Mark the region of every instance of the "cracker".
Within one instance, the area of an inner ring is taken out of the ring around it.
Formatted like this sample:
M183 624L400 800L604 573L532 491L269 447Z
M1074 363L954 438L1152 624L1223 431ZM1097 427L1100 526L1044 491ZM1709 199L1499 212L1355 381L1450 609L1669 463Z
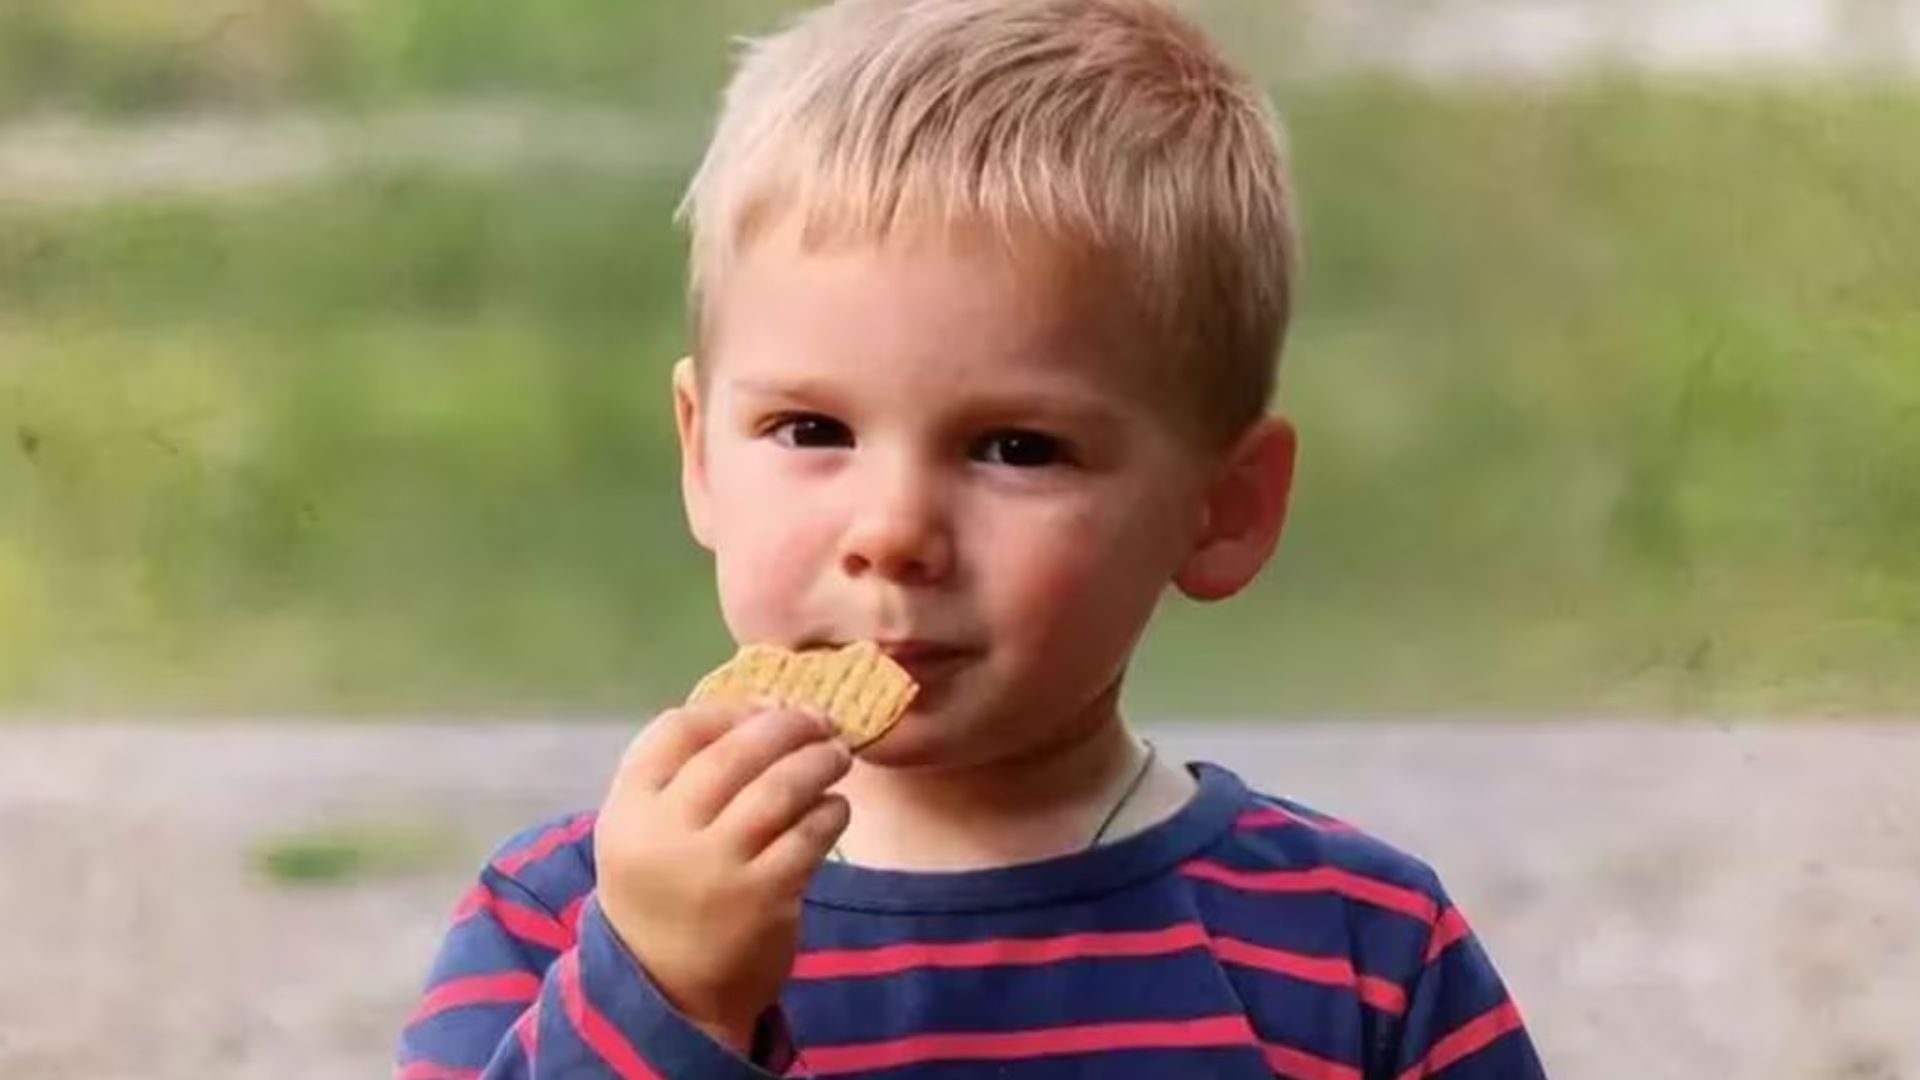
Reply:
M871 641L861 641L835 649L814 649L797 652L766 644L750 644L740 649L733 658L701 679L688 697L688 704L707 702L743 702L764 698L825 714L856 751L872 744L897 724L919 690L911 675Z

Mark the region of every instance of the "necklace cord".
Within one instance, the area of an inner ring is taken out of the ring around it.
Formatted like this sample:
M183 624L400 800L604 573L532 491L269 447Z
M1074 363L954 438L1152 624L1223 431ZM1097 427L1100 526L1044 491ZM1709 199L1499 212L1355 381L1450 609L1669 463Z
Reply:
M1144 781L1157 756L1157 747L1149 740L1144 742L1147 748L1146 756L1119 798L1100 824L1084 850L1089 851L1097 847Z
M1157 746L1150 740L1143 740L1147 750L1146 756L1113 806L1107 813L1082 851L1090 851L1097 847L1141 786L1157 757ZM836 841L829 853L834 860L843 863L849 862Z

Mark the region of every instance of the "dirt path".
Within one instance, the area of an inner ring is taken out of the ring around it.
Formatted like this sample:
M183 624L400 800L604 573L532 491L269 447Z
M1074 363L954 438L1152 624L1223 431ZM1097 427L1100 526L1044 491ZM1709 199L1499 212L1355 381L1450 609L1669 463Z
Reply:
M1490 943L1560 1080L1920 1077L1920 783L1920 725L1728 729L1607 725L1536 728L1432 723L1299 727L1190 727L1156 732L1168 752L1228 761L1255 783L1314 802L1430 858ZM270 727L0 727L0 1075L12 1080L294 1080L385 1075L386 1050L468 868L503 833L536 817L592 803L626 731L615 725L357 727L283 723ZM445 833L455 851L442 865L346 885L289 888L258 875L247 854L264 836L341 822Z

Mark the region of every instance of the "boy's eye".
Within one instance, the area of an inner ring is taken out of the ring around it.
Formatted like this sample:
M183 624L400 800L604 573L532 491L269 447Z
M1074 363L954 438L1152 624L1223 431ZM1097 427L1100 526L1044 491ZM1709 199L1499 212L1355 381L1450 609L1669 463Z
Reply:
M816 414L796 414L780 418L767 429L777 443L798 448L834 448L851 446L853 442L851 433L845 425L828 417Z
M990 433L975 444L973 457L988 463L1024 468L1043 467L1068 463L1069 457L1065 444L1055 437L1037 432L1021 430L1008 430Z

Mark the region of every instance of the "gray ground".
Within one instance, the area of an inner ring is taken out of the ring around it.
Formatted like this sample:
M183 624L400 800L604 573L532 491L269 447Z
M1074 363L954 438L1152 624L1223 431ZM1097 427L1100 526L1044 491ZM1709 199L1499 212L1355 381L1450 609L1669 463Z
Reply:
M1228 762L1257 784L1314 802L1429 858L1489 943L1560 1080L1753 1077L1864 1080L1920 1076L1920 725L1825 724L1800 727L1506 726L1438 723L1157 729L1166 750ZM9 1080L297 1079L384 1075L386 1050L471 861L507 831L535 817L591 804L628 732L618 725L360 727L286 723L270 727L0 727L0 1073ZM267 881L248 854L265 838L344 824L447 835L457 853L438 865L342 885L296 887Z

